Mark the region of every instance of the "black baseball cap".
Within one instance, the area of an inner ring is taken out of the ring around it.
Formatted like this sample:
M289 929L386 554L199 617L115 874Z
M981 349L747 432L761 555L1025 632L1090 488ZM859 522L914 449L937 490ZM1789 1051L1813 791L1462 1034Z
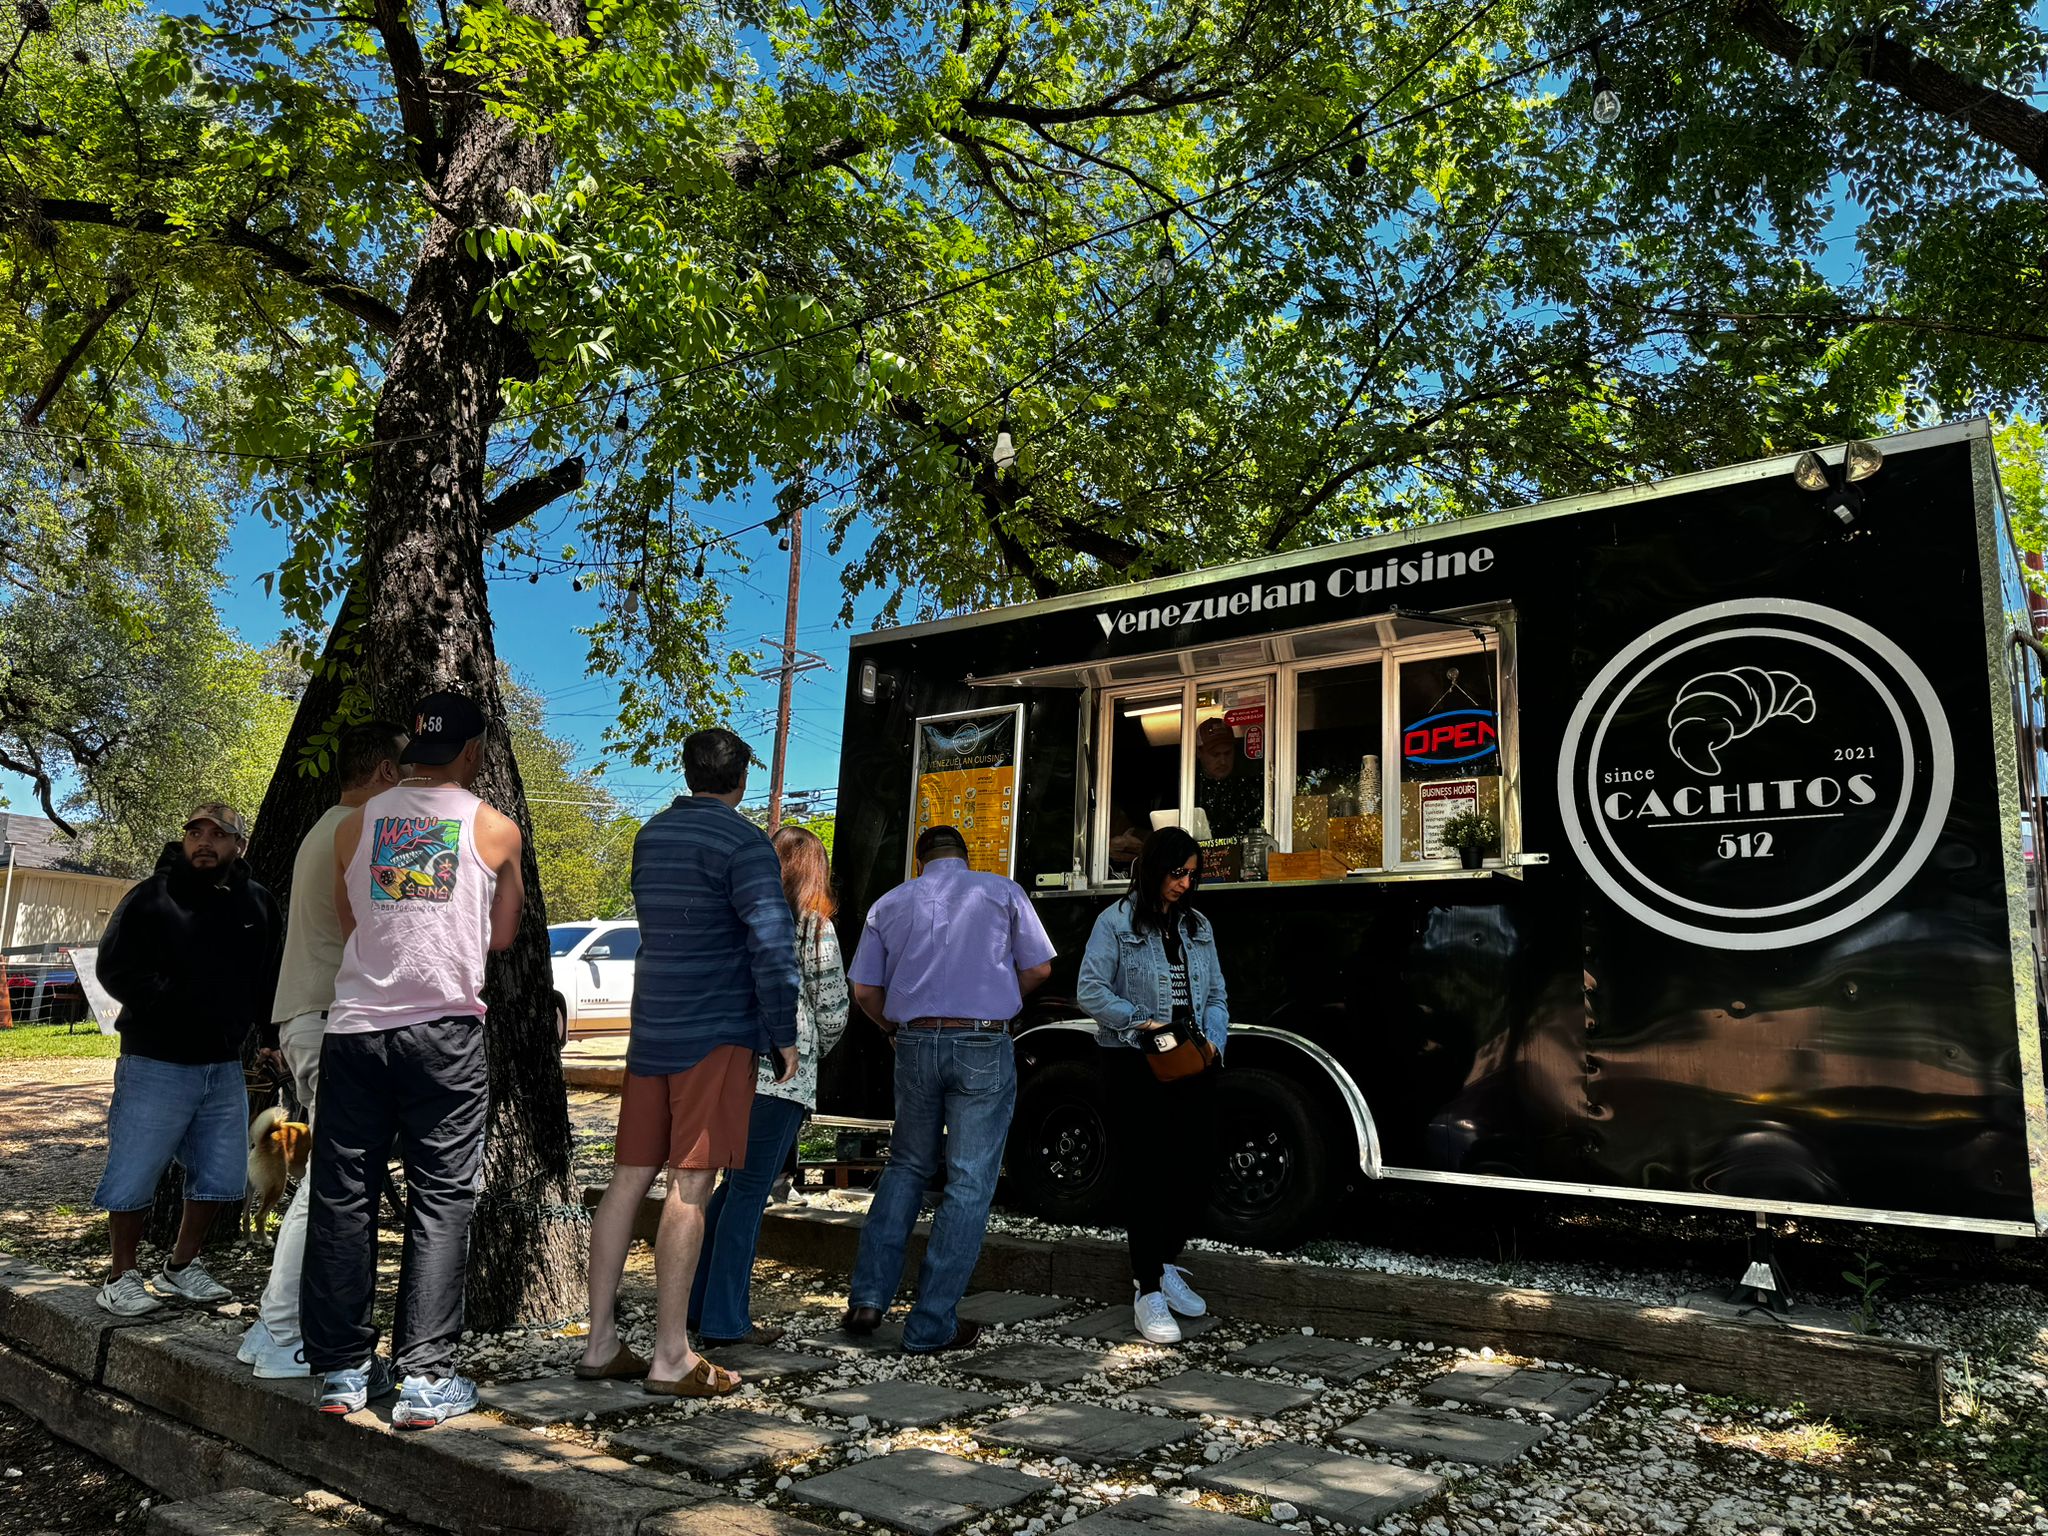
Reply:
M444 765L452 761L468 742L482 735L486 728L485 718L477 705L463 695L450 691L438 691L425 696L415 708L411 737L400 759L402 764Z
M959 830L949 824L929 827L919 835L915 847L915 854L919 863L924 863L936 856L948 854L966 858L969 852L967 843Z

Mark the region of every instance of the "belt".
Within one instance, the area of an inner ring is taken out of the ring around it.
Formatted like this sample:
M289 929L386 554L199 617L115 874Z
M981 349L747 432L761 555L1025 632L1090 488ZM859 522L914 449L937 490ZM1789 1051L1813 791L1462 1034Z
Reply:
M1009 1021L953 1017L925 1016L906 1021L899 1027L938 1030L958 1029L985 1032L1007 1032Z

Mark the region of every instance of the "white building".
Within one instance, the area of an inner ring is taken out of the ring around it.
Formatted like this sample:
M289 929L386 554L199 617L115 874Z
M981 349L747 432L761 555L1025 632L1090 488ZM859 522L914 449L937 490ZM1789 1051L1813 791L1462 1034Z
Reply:
M0 951L15 951L44 946L96 946L117 903L136 882L126 877L95 873L79 859L76 845L47 820L0 811Z

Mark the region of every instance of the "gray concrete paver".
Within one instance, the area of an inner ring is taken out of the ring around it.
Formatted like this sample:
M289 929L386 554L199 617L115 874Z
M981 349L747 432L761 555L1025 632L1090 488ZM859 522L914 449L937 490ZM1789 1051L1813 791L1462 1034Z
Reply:
M1065 1298L1010 1292L990 1291L972 1294L963 1299L956 1310L959 1320L999 1326L1038 1320L1068 1309L1074 1304Z
M1486 1467L1506 1465L1549 1436L1548 1427L1492 1418L1453 1409L1391 1406L1375 1410L1335 1431L1337 1438L1357 1440L1375 1448Z
M656 1456L675 1462L693 1474L714 1481L734 1476L762 1463L809 1455L844 1442L847 1433L827 1427L794 1423L772 1413L749 1409L699 1413L692 1417L614 1433L609 1437L613 1448Z
M1265 1419L1304 1406L1315 1398L1311 1390L1263 1380L1198 1369L1178 1373L1131 1394L1139 1403L1175 1411L1235 1419Z
M639 1381L601 1380L587 1381L568 1376L555 1376L479 1387L481 1405L520 1419L543 1424L582 1421L590 1414L607 1415L656 1407L667 1401L642 1391Z
M900 1426L925 1427L951 1419L969 1416L998 1405L1003 1399L990 1394L964 1391L908 1380L891 1379L845 1388L802 1400L802 1408L848 1418L864 1417Z
M1351 1526L1366 1526L1435 1494L1444 1480L1421 1472L1286 1441L1276 1441L1198 1471L1191 1478L1197 1485L1221 1491L1241 1493L1295 1505L1301 1512Z
M794 1484L790 1496L807 1503L857 1513L868 1521L921 1536L939 1536L981 1515L1022 1502L1054 1486L1046 1480L1013 1470L920 1449L908 1449L856 1462Z
M978 1436L987 1445L1025 1449L1110 1465L1132 1460L1184 1439L1195 1433L1196 1426L1187 1421L1079 1403L1052 1403L985 1427Z
M1019 1342L964 1360L958 1368L965 1374L1013 1385L1038 1384L1047 1387L1061 1387L1106 1368L1108 1358L1101 1353L1053 1344Z
M1262 1523L1196 1506L1186 1506L1151 1495L1140 1495L1125 1500L1062 1528L1067 1536L1260 1536L1271 1529Z
M1268 1368L1342 1384L1354 1382L1400 1360L1400 1352L1338 1339L1293 1333L1262 1340L1234 1352L1229 1358L1233 1364Z
M1614 1387L1610 1379L1532 1368L1518 1368L1496 1361L1475 1361L1454 1369L1422 1388L1422 1395L1432 1399L1469 1403L1492 1409L1536 1413L1564 1422L1573 1421L1599 1404Z

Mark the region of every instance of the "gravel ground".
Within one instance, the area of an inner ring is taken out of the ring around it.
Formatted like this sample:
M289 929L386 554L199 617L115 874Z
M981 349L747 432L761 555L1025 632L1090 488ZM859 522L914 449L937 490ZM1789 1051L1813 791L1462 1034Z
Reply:
M1446 1494L1377 1528L1391 1536L1819 1536L1853 1532L2048 1534L2048 1282L2042 1282L2040 1243L1967 1260L1886 1232L1878 1241L1897 1282L1880 1291L1879 1331L1938 1342L1956 1351L1957 1417L1940 1431L1901 1432L1813 1418L1802 1411L1688 1393L1681 1384L1622 1383L1601 1407L1508 1469L1480 1474L1444 1464L1432 1469L1454 1478ZM924 1445L1019 1465L1058 1484L1051 1494L968 1528L972 1536L1033 1536L1145 1489L1306 1531L1313 1523L1280 1519L1287 1511L1194 1490L1184 1480L1193 1463L1277 1437L1312 1441L1366 1408L1402 1401L1464 1352L1410 1344L1398 1365L1353 1387L1324 1387L1311 1407L1255 1426L1208 1424L1199 1439L1121 1467L1004 1456L999 1424L888 1433L854 1420L854 1442L828 1455L725 1486L836 1529L850 1525L789 1501L778 1483L895 1447ZM1683 1226L1620 1207L1628 1220L1528 1222L1505 1257L1485 1258L1486 1235L1465 1225L1433 1243L1318 1242L1300 1256L1314 1262L1515 1283L1656 1302L1728 1284L1721 1243L1688 1265ZM0 1244L74 1273L97 1275L104 1225L83 1215L98 1173L108 1062L8 1064L0 1073L0 1149L10 1171L0 1195ZM1134 1345L1112 1352L1117 1369L1056 1391L1018 1393L1010 1410L1059 1399L1118 1404L1130 1389L1188 1364L1222 1367L1226 1350L1267 1332L1228 1322L1228 1297L1213 1297L1226 1326L1176 1352ZM976 1387L940 1362L886 1355L850 1360L790 1391L748 1386L737 1399L654 1411L692 1413L765 1405L802 1419L795 1398L887 1375ZM843 1299L843 1277L763 1263L757 1277L756 1320L784 1320L798 1335L829 1332ZM471 1339L470 1368L501 1381L565 1372L581 1348L574 1329L516 1331ZM615 1099L573 1093L579 1178L598 1184L609 1165ZM75 1464L32 1450L5 1451L0 1468L42 1466L86 1496L120 1477L76 1452ZM267 1264L267 1247L234 1244L209 1261L238 1295L252 1301ZM652 1321L651 1260L638 1248L621 1297L627 1328L645 1346ZM1000 1213L997 1229L1053 1237L1066 1230ZM1055 1320L1005 1330L1009 1339L1052 1338ZM136 1503L128 1484L95 1528ZM817 1204L858 1205L863 1195L811 1194ZM1623 1261L1651 1253L1679 1259L1640 1268ZM554 1432L603 1443L596 1425ZM231 1304L219 1327L240 1330L242 1306ZM22 1507L0 1488L0 1523ZM1856 1301L1839 1284L1821 1298L1841 1306ZM1575 1263L1557 1256L1565 1247L1597 1255Z
M141 1527L144 1514L153 1497L149 1489L108 1464L49 1434L36 1421L0 1402L0 1536L23 1536L46 1531L102 1532Z

